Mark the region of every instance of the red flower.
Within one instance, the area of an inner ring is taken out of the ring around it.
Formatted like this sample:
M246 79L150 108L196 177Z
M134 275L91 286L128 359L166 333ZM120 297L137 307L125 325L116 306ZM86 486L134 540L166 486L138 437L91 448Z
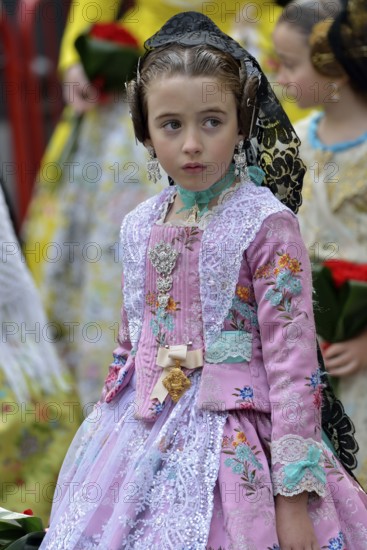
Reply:
M96 38L123 45L124 46L130 46L133 48L138 48L139 45L135 37L129 32L116 22L110 22L108 23L97 23L93 25L89 33L90 36Z
M324 265L329 269L333 279L334 283L337 288L341 287L343 284L349 280L367 282L367 264L359 264L343 260L329 260L324 262Z
M32 516L34 515L32 510L31 509L27 509L23 511L23 514L27 515Z

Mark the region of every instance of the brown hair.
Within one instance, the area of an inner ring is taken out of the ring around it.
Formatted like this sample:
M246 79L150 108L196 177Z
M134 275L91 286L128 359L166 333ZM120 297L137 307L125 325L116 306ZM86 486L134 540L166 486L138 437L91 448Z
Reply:
M326 1L304 0L294 0L284 9L276 24L285 23L291 26L305 36L305 40L310 49L310 58L314 67L319 73L329 77L334 77L338 78L343 76L344 72L341 66L337 61L333 53L327 37L329 27L335 17L341 10L341 5L339 0Z
M249 134L254 102L258 85L257 78L249 79L238 61L229 54L210 46L203 45L188 47L176 44L171 44L150 51L143 57L135 80L130 81L127 88L128 99L136 137L141 143L149 138L148 124L147 97L150 82L162 76L185 75L192 77L202 77L215 78L234 94L237 106L238 120L241 133L245 136Z
M284 10L278 20L277 24L284 23L290 24L304 35L310 47L310 58L314 67L319 73L329 77L341 77L347 74L349 78L349 83L353 91L366 99L367 87L367 6L365 0L350 0L341 2L341 0L293 0Z

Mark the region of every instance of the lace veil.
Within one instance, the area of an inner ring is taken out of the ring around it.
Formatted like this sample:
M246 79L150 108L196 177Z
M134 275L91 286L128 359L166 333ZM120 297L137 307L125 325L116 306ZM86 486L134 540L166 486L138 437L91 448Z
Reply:
M263 184L271 189L280 201L288 206L292 211L297 212L302 200L301 195L302 185L305 168L299 156L299 148L300 142L286 114L275 95L266 77L255 58L251 55L234 40L223 32L206 16L198 12L191 11L178 14L173 17L154 35L146 41L145 48L149 51L153 49L174 43L186 46L192 46L206 44L229 54L239 61L243 70L248 78L256 77L258 81L258 87L253 112L254 118L249 137L245 145L248 165L258 165L265 173Z

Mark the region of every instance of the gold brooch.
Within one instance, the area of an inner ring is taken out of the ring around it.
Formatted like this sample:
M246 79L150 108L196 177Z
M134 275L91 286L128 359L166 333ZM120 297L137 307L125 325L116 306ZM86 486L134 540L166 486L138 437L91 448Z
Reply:
M175 362L175 366L171 369L169 373L162 382L164 386L168 392L174 402L177 402L180 398L187 390L191 386L191 382L187 376L181 371L180 361L176 359Z

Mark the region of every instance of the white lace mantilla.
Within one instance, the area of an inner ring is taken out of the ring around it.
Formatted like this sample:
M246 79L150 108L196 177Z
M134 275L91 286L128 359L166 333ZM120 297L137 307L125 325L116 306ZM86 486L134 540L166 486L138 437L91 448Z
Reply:
M316 441L310 438L305 439L300 436L288 434L271 443L272 470L272 478L274 494L281 494L285 496L293 496L305 491L308 492L314 492L321 496L325 496L326 477L324 467L324 463L323 444Z
M265 219L272 214L289 209L272 195L269 189L255 186L250 180L227 195L226 200L216 208L203 234L199 256L200 292L202 299L205 344L207 348L219 337L225 319L231 306L244 252L254 239ZM144 289L147 249L152 226L161 216L166 203L176 191L175 186L166 189L157 196L143 203L125 218L121 230L124 278L124 302L129 321L130 338L135 349L141 333L144 307Z

